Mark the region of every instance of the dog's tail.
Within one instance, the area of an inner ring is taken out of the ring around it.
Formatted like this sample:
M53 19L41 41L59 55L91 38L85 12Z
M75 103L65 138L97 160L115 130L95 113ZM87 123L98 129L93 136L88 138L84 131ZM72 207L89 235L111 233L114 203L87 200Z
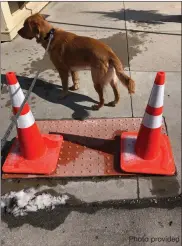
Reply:
M125 74L121 63L118 57L113 53L111 54L110 63L109 61L110 65L111 65L115 68L117 77L118 77L121 82L128 90L128 91L130 94L135 93L135 82L129 77Z

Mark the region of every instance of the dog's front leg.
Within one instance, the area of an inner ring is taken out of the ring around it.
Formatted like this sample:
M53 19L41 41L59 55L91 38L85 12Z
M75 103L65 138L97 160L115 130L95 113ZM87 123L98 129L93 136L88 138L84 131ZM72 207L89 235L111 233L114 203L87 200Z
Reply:
M72 85L69 89L75 91L73 90L78 90L79 88L79 79L78 72L75 71L71 71L71 75L73 83L73 87Z
M68 94L68 78L69 74L67 70L59 70L59 74L62 82L63 91L62 92L61 99L65 98Z

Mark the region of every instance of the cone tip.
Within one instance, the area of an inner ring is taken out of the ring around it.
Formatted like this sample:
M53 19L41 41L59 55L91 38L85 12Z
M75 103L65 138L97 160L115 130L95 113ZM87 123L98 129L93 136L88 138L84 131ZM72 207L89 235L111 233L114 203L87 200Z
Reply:
M155 84L159 85L163 85L165 82L165 72L164 71L161 71L157 72L157 74L155 80Z
M10 71L11 72L7 72L6 75L7 84L12 85L17 83L17 79L15 73Z

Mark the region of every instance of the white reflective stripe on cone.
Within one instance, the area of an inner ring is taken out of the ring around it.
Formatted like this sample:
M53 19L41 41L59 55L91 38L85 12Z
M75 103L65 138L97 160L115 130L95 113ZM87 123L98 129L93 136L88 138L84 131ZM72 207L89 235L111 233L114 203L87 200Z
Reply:
M148 128L155 129L155 128L159 128L162 124L162 114L158 116L153 116L145 112L144 118L143 119L142 124Z
M151 93L151 94L148 104L150 106L156 108L162 107L163 106L164 98L164 85L156 85L155 82Z
M31 111L30 110L27 114L19 116L17 122L17 127L20 128L27 128L33 125L35 121L34 117Z
M18 82L17 84L11 85L9 85L9 90L12 103L12 106L16 107L20 107L25 97L21 88Z

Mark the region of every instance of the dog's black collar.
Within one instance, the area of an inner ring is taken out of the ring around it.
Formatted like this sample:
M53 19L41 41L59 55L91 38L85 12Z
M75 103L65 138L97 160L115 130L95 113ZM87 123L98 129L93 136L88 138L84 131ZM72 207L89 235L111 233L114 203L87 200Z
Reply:
M46 38L45 36L44 40L50 39L49 38L51 34L54 35L55 29L53 28L48 32L50 33L47 33Z

